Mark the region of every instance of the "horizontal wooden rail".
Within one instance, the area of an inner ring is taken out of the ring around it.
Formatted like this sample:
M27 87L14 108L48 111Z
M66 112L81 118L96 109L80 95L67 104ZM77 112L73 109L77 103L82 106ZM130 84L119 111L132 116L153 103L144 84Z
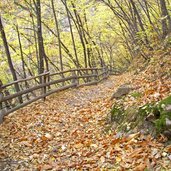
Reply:
M87 75L77 76L77 78L91 78L97 76L97 74L93 74L91 75Z
M70 73L72 71L70 70L64 70L66 71L57 72L49 74L49 76L60 75L67 73Z
M71 71L88 71L97 70L101 70L105 67L100 67L102 68L81 68L75 69L71 69Z
M100 70L103 68L78 68L76 69L72 69L58 72L49 74L49 76L59 75L67 73L74 71L91 71L96 70Z
M0 103L4 101L5 102L6 101L22 95L25 94L29 93L35 90L48 86L54 84L59 83L70 80L75 78L77 77L71 76L69 77L67 77L62 79L56 80L46 83L41 84L31 88L29 88L25 90L23 90L14 94L7 96L0 100Z
M6 111L5 115L6 115L17 110L30 104L36 101L45 97L49 95L60 91L65 90L69 88L75 87L76 85L77 84L73 84L59 88L53 90L49 92L38 97L36 97L33 99L23 103L13 108Z
M93 85L98 83L109 76L109 74L112 74L109 68L107 67L103 67L99 68L80 68L72 69L54 73L46 72L39 75L20 80L14 81L5 85L0 86L0 115L1 113L1 109L4 113L5 110L5 115L6 115L19 109L27 105L40 99L45 99L49 95L59 91L66 90L66 89L76 87L89 85ZM15 84L17 84L23 88L19 91L20 92L15 91ZM22 97L23 98L23 102L18 101L18 97ZM25 86L24 88L22 87Z
M22 79L15 81L12 82L4 85L2 87L3 89L10 86L18 83L27 81L32 80L37 78L41 78L39 77L44 76L49 74L49 72L46 72L37 76L30 77L25 79Z

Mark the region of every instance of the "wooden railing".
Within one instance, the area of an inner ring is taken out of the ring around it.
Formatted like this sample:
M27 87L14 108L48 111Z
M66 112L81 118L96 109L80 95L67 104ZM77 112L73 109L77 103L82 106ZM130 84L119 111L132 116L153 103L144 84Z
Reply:
M53 73L46 72L37 76L27 78L18 80L5 85L1 85L0 88L0 114L6 115L19 109L27 105L40 99L44 99L45 101L46 96L59 91L64 90L71 88L80 86L97 84L98 83L109 76L110 72L111 73L108 67L103 67L101 68L92 68L74 69ZM18 92L15 91L15 84L18 84L20 88L20 91ZM21 104L21 100L22 98L22 102Z

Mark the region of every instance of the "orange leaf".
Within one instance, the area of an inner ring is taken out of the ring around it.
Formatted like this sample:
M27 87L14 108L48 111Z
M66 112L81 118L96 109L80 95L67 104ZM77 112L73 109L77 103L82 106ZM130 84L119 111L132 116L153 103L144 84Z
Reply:
M143 163L134 168L135 171L141 171L145 170L146 166L147 165Z
M83 147L83 144L81 143L77 143L79 144L75 144L74 147L78 149Z
M120 142L122 140L118 138L113 140L112 140L111 144L114 145Z
M46 165L40 166L40 171L51 170L52 168L52 166L48 164L44 164Z
M171 153L171 145L169 145L164 149L168 152Z

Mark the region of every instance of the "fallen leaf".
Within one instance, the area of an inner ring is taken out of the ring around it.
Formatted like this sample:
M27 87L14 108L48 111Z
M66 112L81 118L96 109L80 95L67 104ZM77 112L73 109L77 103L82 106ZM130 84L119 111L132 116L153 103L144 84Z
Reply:
M146 167L146 164L143 163L134 168L135 171L144 171Z
M171 145L169 145L165 147L165 151L169 153L171 153Z
M40 166L40 171L42 171L51 170L53 167L51 165L47 164Z
M140 135L139 131L138 133L128 135L126 138L127 141L129 141L139 136Z
M120 157L116 157L115 159L117 163L121 162L122 158Z
M101 156L100 159L101 163L104 163L105 161L105 157Z
M99 147L95 144L91 144L90 147L94 148L98 148Z
M79 149L83 147L83 144L81 143L77 143L79 144L75 144L74 147L78 149Z
M32 143L31 145L30 142L26 141L23 141L20 143L28 147L32 147Z
M52 140L53 138L53 136L51 134L47 133L46 132L45 136L48 140Z

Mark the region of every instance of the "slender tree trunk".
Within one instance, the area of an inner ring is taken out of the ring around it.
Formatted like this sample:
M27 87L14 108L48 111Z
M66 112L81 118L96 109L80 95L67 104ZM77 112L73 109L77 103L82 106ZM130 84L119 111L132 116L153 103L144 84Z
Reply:
M26 74L25 65L23 52L21 40L19 29L17 24L16 26L16 29L17 33L19 46L20 50L21 59L22 65L23 74L23 78L26 78Z
M90 69L92 67L91 63L91 59L92 51L91 45L89 41L86 37L86 32L89 32L88 26L87 19L85 11L84 12L84 18L85 22L86 30L85 30L82 22L81 21L83 31L83 35L86 43L87 54L88 62Z
M147 39L147 34L145 33L145 29L140 15L137 9L134 1L132 0L130 0L130 2L132 5L134 12L137 17L141 30L144 32L145 38L145 43L148 44L149 44L148 37Z
M1 35L3 42L6 53L7 58L10 70L14 81L18 80L17 79L17 76L12 62L11 55L9 49L8 44L5 33L1 18L1 15L0 17L0 29ZM16 92L19 92L20 90L20 88L17 82L15 85ZM22 97L20 95L19 100L20 101L18 102L23 103Z
M78 67L78 66L73 56L72 55L69 50L62 41L61 39L61 45L66 54L71 58L76 67ZM59 37L57 35L47 24L43 23L46 28L56 37ZM82 67L81 64L80 67Z
M79 26L77 28L80 39L83 49L84 59L84 63L86 69L88 67L87 60L86 46L84 40L83 36L83 32L81 28L81 25L79 16L77 12L75 4L73 2L71 3L74 10L74 14L77 22L77 26Z
M17 23L16 28L18 39L19 45L21 58L22 66L23 73L23 77L26 78L27 76L25 68L25 64L23 52L21 40L20 34L18 26L18 25ZM29 88L29 86L26 80L25 82L25 88ZM29 96L27 93L26 97L29 101Z
M167 35L169 31L168 25L167 24L167 20L169 16L168 11L166 5L166 1L164 0L160 0L161 13L162 17L162 33L163 31L162 36L164 39Z
M147 0L143 0L144 4L144 6L141 1L142 0L138 0L138 1L140 5L147 17L149 22L153 28L154 30L157 34L158 38L160 37L159 29L158 29L152 21L150 14L149 3L148 4Z
M35 27L36 29L35 22L33 16L34 15L31 15L32 23L33 30L34 36L35 49L37 62L38 66L40 66L39 56L38 49L37 44L38 46L37 42L37 38L36 31Z
M59 51L60 67L61 71L63 71L63 63L62 56L61 43L60 34L58 22L57 16L55 10L54 4L54 0L51 0L52 8L55 21L57 34L58 35L58 39Z
M69 10L67 4L67 0L64 0L64 4L66 9L68 21L69 23L70 30L72 41L73 46L76 60L78 67L80 66L77 53L76 47L75 40L73 32L72 25L70 17Z

